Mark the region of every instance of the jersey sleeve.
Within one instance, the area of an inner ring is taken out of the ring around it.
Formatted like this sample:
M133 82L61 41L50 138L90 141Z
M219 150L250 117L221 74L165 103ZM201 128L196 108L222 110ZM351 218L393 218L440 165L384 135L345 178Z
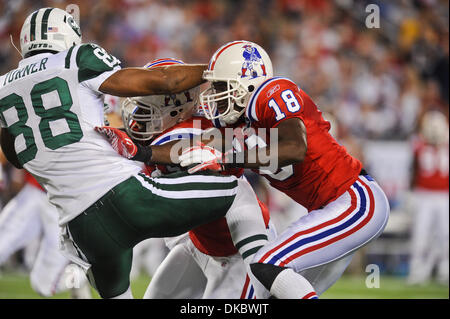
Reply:
M105 80L110 76L121 68L121 62L115 57L111 55L103 48L95 44L85 44L80 46L77 52L76 61L78 68L78 82L95 91L99 92L98 89Z
M300 90L296 84L287 79L279 79L268 83L261 91L251 107L251 111L253 114L251 120L258 122L258 126L268 128L275 127L284 120L291 118L298 118L303 119L304 102L300 93Z

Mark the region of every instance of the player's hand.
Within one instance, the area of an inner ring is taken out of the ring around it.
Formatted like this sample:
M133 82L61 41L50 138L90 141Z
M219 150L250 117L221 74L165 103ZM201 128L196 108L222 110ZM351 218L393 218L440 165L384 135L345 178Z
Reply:
M101 127L95 127L95 130L106 137L114 150L122 156L129 159L134 159L138 151L138 147L130 138L126 133L116 128L111 127L107 126Z
M219 151L200 142L198 142L198 145L185 149L179 157L180 166L185 167L195 164L198 164L188 169L188 173L192 174L199 171L208 170L221 171L224 169L223 164L224 154Z

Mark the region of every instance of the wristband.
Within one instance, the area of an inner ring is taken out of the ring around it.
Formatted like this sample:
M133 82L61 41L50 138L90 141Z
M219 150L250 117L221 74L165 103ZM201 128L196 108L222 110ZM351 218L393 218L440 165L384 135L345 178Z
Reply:
M149 146L142 146L138 144L136 144L137 148L137 151L135 156L131 158L131 160L138 161L145 163L147 163L151 161L152 153L152 148Z

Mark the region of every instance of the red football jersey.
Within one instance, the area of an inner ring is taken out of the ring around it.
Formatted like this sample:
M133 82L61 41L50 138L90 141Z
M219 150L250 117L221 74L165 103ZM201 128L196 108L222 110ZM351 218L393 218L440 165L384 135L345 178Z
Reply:
M246 116L250 121L252 128L266 128L266 142L270 144L270 128L275 128L283 121L290 118L298 118L302 120L306 128L307 138L307 149L306 156L303 162L284 167L274 174L261 174L267 178L272 186L286 194L310 211L324 206L341 195L354 183L362 168L361 162L350 155L343 146L339 145L329 133L330 123L324 119L318 108L308 95L289 79L274 77L263 83L251 96L246 112Z
M417 164L415 174L414 187L428 190L441 191L449 191L449 146L448 144L436 146L428 144L422 139L418 138L413 144L414 152L414 158Z
M189 235L194 245L203 253L212 256L229 256L238 252L232 241L228 226L225 218L219 218L219 219L197 227L189 231ZM195 135L199 135L204 131L212 127L212 122L203 117L193 117L190 119L182 122L168 129L159 135L152 141L152 145L161 145L170 141L191 138ZM258 200L264 220L267 228L269 221L269 210L263 203ZM235 169L222 173L226 175L233 175L240 177L243 173L243 169ZM170 173L173 168L162 165L157 165L158 169L165 173ZM154 171L156 167L152 167L146 166L146 173L150 175L152 171Z

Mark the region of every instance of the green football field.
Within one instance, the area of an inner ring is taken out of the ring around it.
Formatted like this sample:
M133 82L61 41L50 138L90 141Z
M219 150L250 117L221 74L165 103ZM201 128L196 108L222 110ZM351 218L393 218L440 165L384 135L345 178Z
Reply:
M449 299L449 290L448 286L432 283L421 286L408 286L403 278L382 276L380 279L379 288L367 288L365 284L365 277L351 276L343 276L339 281L320 297L326 299ZM20 273L2 273L0 276L0 299L31 299L42 298L32 290L30 285L28 275ZM142 275L132 282L132 290L135 298L141 298L150 280L149 277ZM51 298L65 299L70 297L68 292L58 294ZM94 298L98 298L98 294L93 293Z

